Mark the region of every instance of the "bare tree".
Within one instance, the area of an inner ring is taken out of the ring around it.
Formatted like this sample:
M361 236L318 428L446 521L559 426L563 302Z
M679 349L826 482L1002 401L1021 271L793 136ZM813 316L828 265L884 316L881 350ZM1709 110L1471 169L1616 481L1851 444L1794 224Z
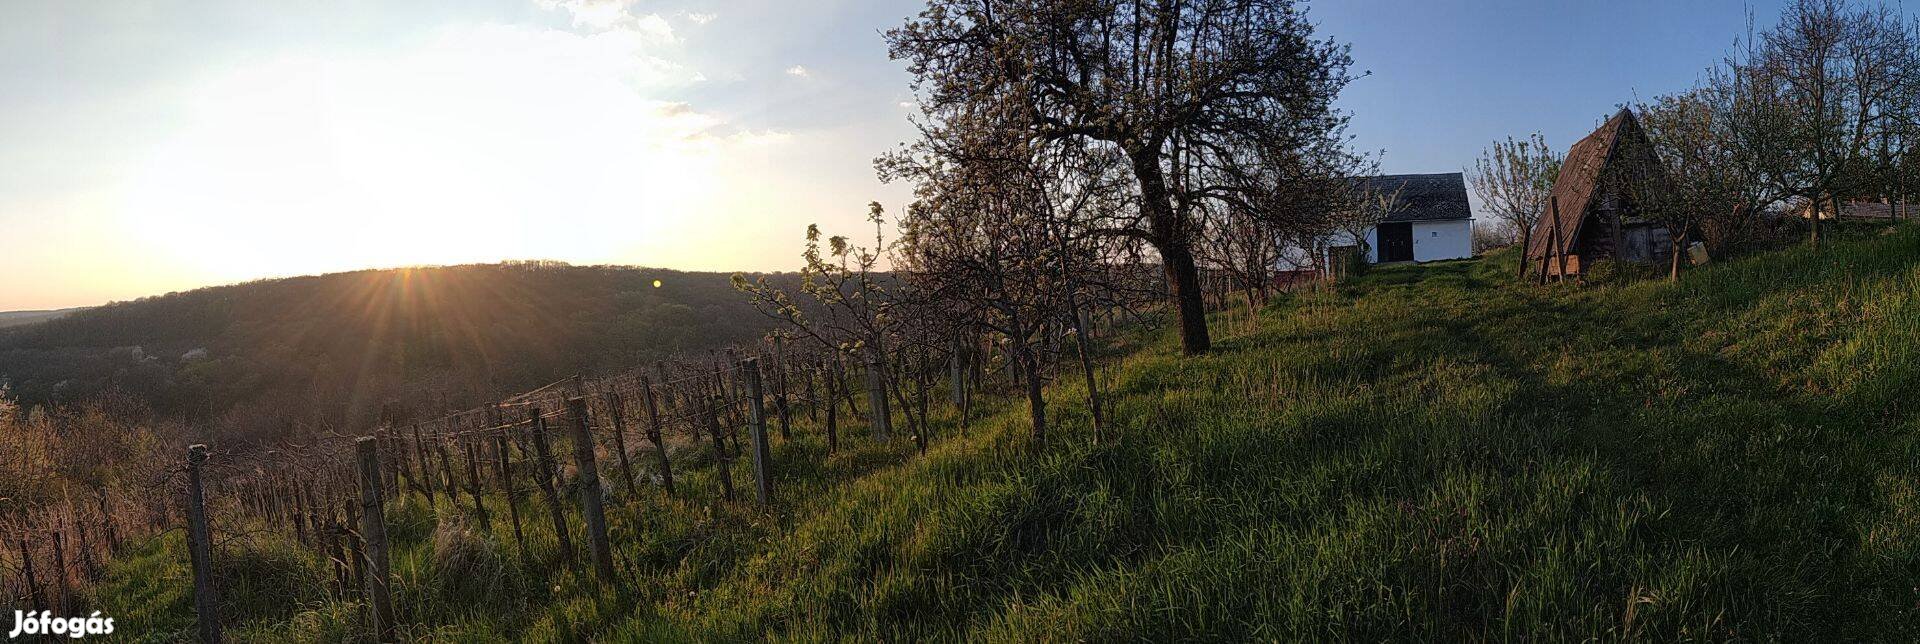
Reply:
M1785 9L1778 27L1760 36L1758 57L1751 61L1757 88L1785 103L1781 133L1790 152L1772 172L1777 185L1809 202L1810 242L1819 242L1822 209L1837 218L1843 196L1872 187L1874 144L1904 124L1900 114L1914 90L1917 67L1914 38L1893 9L1883 6L1862 10L1843 0L1799 0Z
M1140 209L1134 218L1100 233L1130 237L1151 244L1160 257L1186 354L1201 354L1210 348L1194 248L1198 236L1197 205L1211 201L1248 203L1250 194L1266 187L1252 181L1254 165L1280 169L1287 158L1304 156L1341 140L1347 118L1332 103L1350 79L1346 47L1314 37L1314 27L1292 0L1092 0L1080 3L1039 0L930 0L925 12L886 34L892 57L907 61L924 115L922 131L1012 124L1036 144L1091 143L1117 150L1127 159ZM1004 115L1001 121L981 120L979 115Z
M876 226L873 246L858 246L844 236L824 237L816 224L807 228L801 291L806 300L771 285L762 277L750 280L738 273L732 279L735 288L750 295L762 313L784 322L790 335L828 351L836 371L842 357L855 358L867 364L874 415L875 433L884 437L891 413L885 395L890 377L886 344L894 330L896 319L892 312L902 298L876 268L887 246L883 210L877 202L869 204L868 220Z
M1537 132L1519 140L1509 137L1503 141L1497 141L1484 151L1472 170L1468 171L1469 181L1483 205L1516 234L1515 241L1523 245L1531 238L1534 227L1548 207L1551 191L1563 161L1562 155L1549 147L1541 134ZM1525 253L1521 253L1519 273L1524 277L1527 266Z

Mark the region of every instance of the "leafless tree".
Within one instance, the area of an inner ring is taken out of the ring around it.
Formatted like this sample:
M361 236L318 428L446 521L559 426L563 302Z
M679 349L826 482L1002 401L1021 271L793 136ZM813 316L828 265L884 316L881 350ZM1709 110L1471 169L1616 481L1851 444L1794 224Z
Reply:
M1037 145L1092 144L1118 151L1126 158L1138 204L1136 216L1099 233L1134 238L1152 245L1161 259L1186 354L1202 353L1210 348L1194 248L1199 237L1198 204L1213 201L1252 206L1249 196L1264 188L1252 170L1285 168L1284 159L1305 156L1341 140L1347 118L1332 103L1350 79L1346 47L1314 37L1314 27L1292 0L930 0L925 12L886 34L892 57L908 62L924 114L923 133L956 127L995 126L977 116L1001 114Z
M1842 197L1871 188L1876 142L1886 141L1910 119L1902 118L1902 108L1910 105L1920 67L1915 52L1915 38L1893 9L1883 5L1862 9L1844 0L1799 0L1785 9L1778 27L1760 35L1758 54L1751 62L1755 87L1785 104L1781 134L1790 153L1772 172L1777 185L1809 202L1810 241L1819 242L1821 210L1838 217Z
M1468 174L1470 183L1485 208L1514 232L1516 242L1524 245L1531 237L1534 227L1549 205L1550 193L1563 161L1562 155L1548 145L1542 135L1536 132L1523 139L1508 138L1494 143L1484 151ZM1520 257L1520 274L1524 276L1527 266L1525 252Z

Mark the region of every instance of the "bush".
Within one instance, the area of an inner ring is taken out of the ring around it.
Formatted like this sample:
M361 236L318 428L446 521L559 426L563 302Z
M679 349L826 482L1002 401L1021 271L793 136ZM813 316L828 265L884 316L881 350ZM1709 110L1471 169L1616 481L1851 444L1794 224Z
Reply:
M299 608L322 602L330 572L321 567L318 560L305 555L302 546L285 534L264 534L242 539L232 546L220 549L214 556L213 573L219 584L222 616L228 621L237 623L255 620L281 621L290 618Z
M490 599L517 593L504 592L517 586L518 569L510 558L503 554L499 543L487 536L481 534L455 513L444 514L433 534L432 562L435 578L431 584L447 601L465 604L486 604Z

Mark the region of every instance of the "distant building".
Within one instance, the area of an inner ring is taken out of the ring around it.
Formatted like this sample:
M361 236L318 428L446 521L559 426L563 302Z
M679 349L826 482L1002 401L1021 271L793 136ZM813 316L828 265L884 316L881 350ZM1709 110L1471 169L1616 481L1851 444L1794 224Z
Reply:
M1565 275L1581 275L1597 260L1613 259L1645 263L1667 261L1673 251L1672 236L1664 226L1644 214L1635 196L1667 190L1666 175L1649 139L1631 111L1623 108L1596 130L1571 146L1552 190L1549 208L1539 219L1527 243L1527 258L1533 262L1545 261L1548 275L1561 275L1563 262Z
M1883 220L1909 219L1914 212L1917 204L1867 197L1842 201L1840 208L1840 217L1846 219ZM1834 219L1833 210L1830 206L1815 209L1810 201L1801 204L1792 211L1802 219L1811 218L1816 210L1822 220Z
M1391 200L1391 211L1365 234L1366 261L1370 263L1417 262L1468 258L1472 256L1472 216L1463 175L1456 173L1385 175L1355 179L1367 194L1386 196ZM1294 273L1337 264L1332 258L1359 250L1359 245L1348 232L1334 232L1321 245L1326 256L1315 258L1312 252L1290 245L1283 248L1277 270L1282 273Z

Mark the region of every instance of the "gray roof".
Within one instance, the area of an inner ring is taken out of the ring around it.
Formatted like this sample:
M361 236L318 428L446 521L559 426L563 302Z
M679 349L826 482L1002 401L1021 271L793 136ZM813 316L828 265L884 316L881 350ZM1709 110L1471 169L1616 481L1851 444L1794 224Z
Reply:
M1384 218L1383 222L1394 222L1469 219L1471 215L1463 173L1385 175L1361 178L1369 192L1388 196L1398 189L1397 209Z

